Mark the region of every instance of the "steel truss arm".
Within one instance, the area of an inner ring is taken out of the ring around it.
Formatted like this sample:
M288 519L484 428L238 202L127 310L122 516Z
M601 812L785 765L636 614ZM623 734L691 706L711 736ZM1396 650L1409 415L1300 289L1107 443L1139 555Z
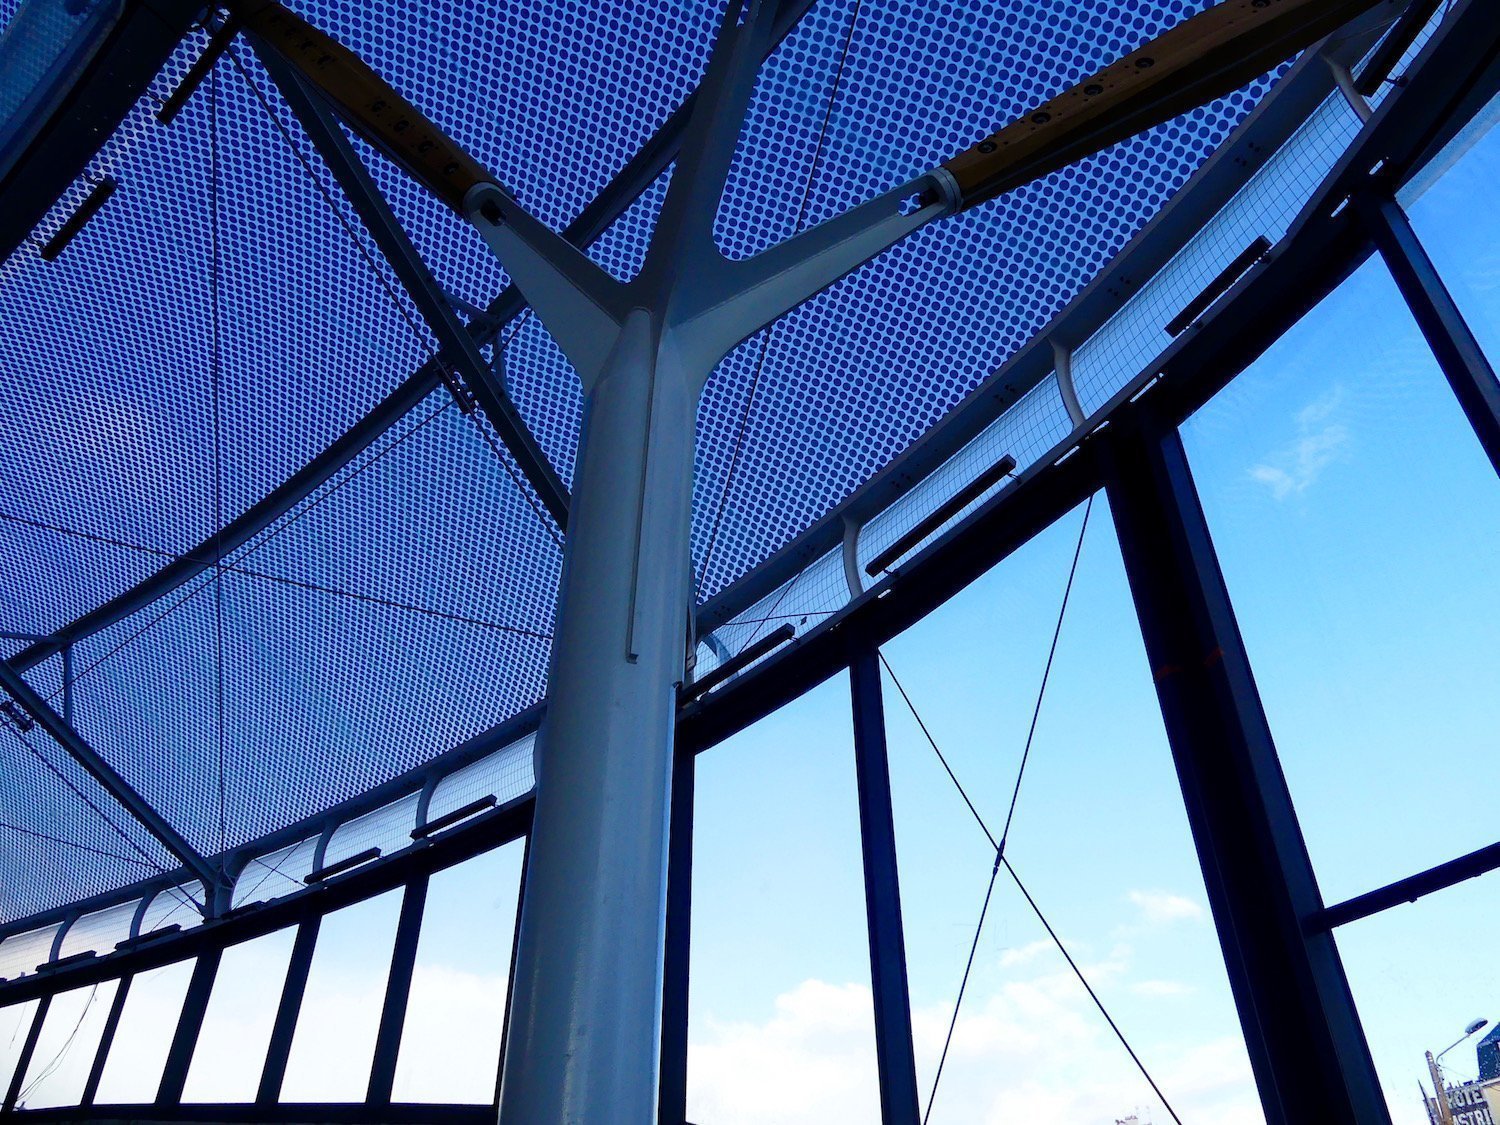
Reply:
M453 308L316 88L301 73L258 35L250 35L261 60L406 289L440 346L442 357L457 370L558 526L567 527L568 492L498 379Z
M224 882L221 873L203 856L68 723L52 708L8 662L0 660L0 686L46 730L62 748L102 786L153 836L203 882L209 904L213 901L215 890Z
M77 641L105 629L182 585L269 527L349 463L442 382L438 362L429 360L329 447L244 514L179 559L111 601L87 613L11 659L12 666L23 673ZM575 246L586 246L607 230L676 157L699 93L693 92L638 153L562 233ZM510 322L526 305L516 285L504 289L486 310L498 326ZM783 0L776 22L775 43L784 38L812 6L813 0ZM491 342L499 329L486 326L473 335L478 344ZM0 236L8 237L9 226L0 222Z

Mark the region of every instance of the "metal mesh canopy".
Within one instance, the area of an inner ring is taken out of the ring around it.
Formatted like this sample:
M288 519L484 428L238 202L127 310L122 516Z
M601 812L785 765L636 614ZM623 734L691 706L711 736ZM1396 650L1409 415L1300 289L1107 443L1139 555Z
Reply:
M247 43L239 41L168 127L154 116L208 40L196 31L31 240L0 267L0 362L6 389L0 463L0 632L46 637L217 533L325 449L432 358L435 342ZM312 815L434 757L544 698L561 537L497 436L439 385L309 497L204 573L73 647L69 708L79 732L201 852L215 854ZM693 548L700 600L710 600L800 534L916 440L1038 332L1162 206L1272 86L1270 76L1233 95L911 238L735 350L713 375L700 408ZM1208 4L1036 2L913 5L892 0L820 0L778 47L764 70L717 222L717 239L729 257L744 257L919 174ZM500 177L521 203L554 229L574 220L697 85L719 12L700 0L361 4L299 0L290 6L357 53ZM170 857L39 729L0 731L0 922L81 899L171 866ZM355 143L441 285L462 302L485 307L508 281L477 235L383 158ZM579 432L579 382L536 318L523 314L503 330L506 385L563 481L570 479ZM666 178L642 195L588 252L621 278L639 268ZM117 180L115 196L54 262L38 253L96 182ZM62 661L56 656L26 673L37 691L61 707Z

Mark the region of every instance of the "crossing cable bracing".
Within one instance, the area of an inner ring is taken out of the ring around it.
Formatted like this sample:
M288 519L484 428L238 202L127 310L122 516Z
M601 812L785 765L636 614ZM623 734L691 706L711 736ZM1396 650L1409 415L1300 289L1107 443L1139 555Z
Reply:
M95 983L92 987L74 1026L51 1060L37 1072L35 1077L20 1091L17 1100L18 1107L24 1106L24 1099L31 1095L41 1083L55 1074L74 1044L88 1014L98 997L99 984Z
M249 73L232 44L225 53L282 138L376 279L425 352L429 347L427 335L408 309L341 208ZM317 495L237 559L234 569L241 569L240 564L378 462L458 404L451 397L414 426ZM72 676L69 685L79 682L205 589L199 584ZM502 465L533 509L537 510L534 499L518 478L508 459L496 452ZM502 352L519 331L524 321L523 316L510 335L494 344ZM556 535L543 512L536 512L550 534ZM492 623L485 624L517 633L521 630ZM478 427L482 437L494 448L483 426ZM424 609L391 602L392 608ZM61 692L60 688L47 697L49 703ZM221 571L225 568L221 557L216 567ZM383 599L366 599L386 604ZM328 593L347 593L330 589Z
M710 570L710 566L747 434L752 411L777 324L773 323L762 332L760 350L732 449L723 489L714 516L695 595L700 601ZM862 0L856 0L833 80L816 144L793 227L792 237L803 231L814 185L824 152L829 128L862 7Z
M1181 1120L1155 1081L1012 866L1005 850L1056 654L1079 563L1093 503L1092 495L1086 504L1048 654L1002 832L997 840L955 773L885 655L877 650L880 662L981 830L994 850L994 860L952 1014L922 1120L925 1125L930 1118L988 912L998 874L1004 868L1093 1003L1174 1122L1181 1125Z
M245 567L238 562L226 563L221 561L217 566L219 570L238 576L418 614L459 624L471 625L539 640L552 641L552 634L482 618L478 618L334 586L302 580ZM176 552L28 518L0 511L0 520L64 536L159 558L171 562L183 557Z
M142 860L119 853L96 847L63 837L31 829L5 821L0 821L0 830L8 831L36 839L59 844L81 851L157 870L154 866Z
M166 874L168 870L148 852L109 815L107 811L94 801L32 743L25 733L15 727L8 727L29 753L34 757L88 808L93 812L133 850L141 856L141 861L130 860L127 856L116 857L129 862L138 862L162 874ZM42 838L54 839L64 843L72 842L6 824L6 828ZM105 850L74 844L87 850L108 854Z

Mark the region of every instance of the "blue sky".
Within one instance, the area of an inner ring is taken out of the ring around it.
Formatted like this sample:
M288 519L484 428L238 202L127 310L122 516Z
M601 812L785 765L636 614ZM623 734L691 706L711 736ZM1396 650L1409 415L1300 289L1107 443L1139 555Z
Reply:
M1500 643L1500 487L1383 266L1372 261L1185 426L1185 439L1325 897L1332 903L1494 840L1500 695L1493 686ZM1010 857L1185 1121L1261 1120L1104 500L1098 499L1012 835ZM694 971L695 1120L793 1121L870 1119L873 1074L846 681L841 677L701 759ZM1137 1077L1017 894L1001 879L932 1120L1109 1122L1139 1107L1159 1122L1170 1119ZM894 668L987 821L1002 821L1082 514L1077 510L885 650ZM1338 938L1396 1123L1426 1121L1416 1090L1426 1049L1441 1050L1476 1016L1500 1017L1500 986L1486 940L1498 920L1494 881L1479 880L1343 929ZM919 1070L929 1083L989 872L990 850L890 683L885 684ZM1492 202L1500 173L1500 138L1492 133L1412 206L1412 218L1491 353L1500 354L1500 227ZM1456 1077L1475 1073L1467 1046L1446 1057Z
M1500 780L1494 761L1500 727L1500 488L1380 262L1369 263L1185 426L1185 439L1325 897L1333 902L1493 841ZM1096 500L1009 847L1011 859L1185 1122L1247 1123L1261 1120L1104 497ZM708 1125L874 1120L876 1091L847 682L841 675L700 759L695 885L690 1118ZM1108 1123L1137 1109L1159 1124L1168 1120L1007 880L999 880L932 1121ZM1077 509L884 650L992 830L1002 822L1083 513ZM1342 929L1338 938L1397 1125L1426 1121L1416 1091L1424 1050L1445 1047L1473 1017L1500 1018L1500 983L1487 945L1500 915L1494 875ZM889 680L886 699L919 1072L930 1083L992 862L989 848ZM517 845L436 879L414 987L412 1052L402 1057L397 1096L486 1098L485 1060L495 1049L521 850ZM288 1086L306 1097L358 1097L369 1060L346 1029L370 1018L396 918L389 896L330 920L310 990L309 1067L295 1051ZM1500 135L1490 134L1411 206L1413 220L1491 355L1500 355ZM216 1045L190 1079L190 1097L243 1095L291 943L276 936L230 955L241 964L212 1010L204 1043ZM186 974L167 971L137 985L133 1033L123 1037L105 1083L146 1083ZM50 1082L57 1092L82 1081L75 1050ZM1455 1077L1473 1076L1468 1047L1447 1056Z

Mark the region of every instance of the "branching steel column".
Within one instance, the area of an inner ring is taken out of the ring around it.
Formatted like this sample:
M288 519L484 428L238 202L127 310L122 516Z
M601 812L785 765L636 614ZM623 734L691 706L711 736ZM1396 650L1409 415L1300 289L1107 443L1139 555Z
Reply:
M849 666L867 917L883 1125L915 1125L920 1120L907 975L879 659L876 648L867 647L856 654Z
M329 107L298 71L273 49L264 49L259 39L252 36L258 55L398 277L437 340L443 357L457 370L558 526L567 527L568 492L480 351L478 345L451 306L362 161L345 136Z
M5 661L0 660L0 686L38 723L50 734L59 745L103 787L144 827L203 882L208 906L213 902L215 890L224 882L221 873L204 857L83 738Z
M1113 428L1106 486L1119 541L1247 1047L1269 1125L1318 1121L1338 1125L1384 1125L1390 1120L1332 935L1309 927L1323 905L1178 431L1123 418Z
M1360 202L1360 212L1375 243L1496 472L1500 474L1500 381L1410 224L1404 211L1393 199L1363 197Z

